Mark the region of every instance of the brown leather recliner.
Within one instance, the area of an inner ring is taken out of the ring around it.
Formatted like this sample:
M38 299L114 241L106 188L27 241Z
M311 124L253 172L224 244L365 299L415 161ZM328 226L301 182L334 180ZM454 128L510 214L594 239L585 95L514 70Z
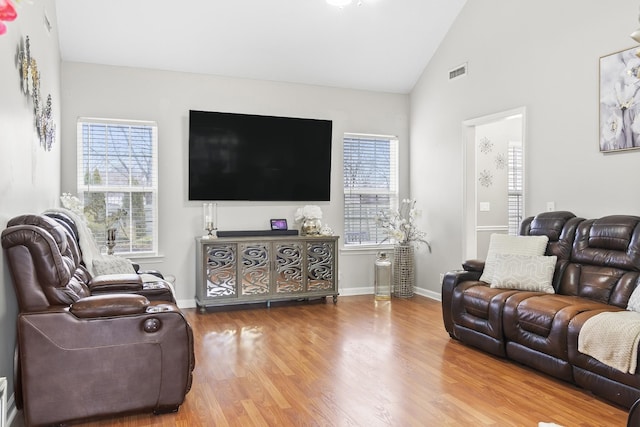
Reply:
M134 286L131 277L117 276L111 281L104 275L96 284L81 263L75 240L53 219L37 215L9 222L1 238L19 304L17 327L18 341L15 380L16 404L24 410L26 426L41 426L135 412L168 412L178 410L191 386L194 365L193 338L190 326L176 305L167 301L149 301L145 296L131 291ZM97 296L92 288L101 291Z
M546 254L557 256L552 282L554 293L513 289L491 288L490 284L479 280L485 263L477 260L464 262L463 269L446 273L442 286L443 317L445 328L451 337L499 356L506 357L560 379L573 383L621 406L630 407L640 398L640 372L630 373L600 361L593 356L580 351L579 338L585 324L590 319L603 312L624 312L635 289L640 286L640 217L629 215L611 215L596 219L575 218L570 212L549 212L525 219L520 230L520 235L546 235L550 238Z

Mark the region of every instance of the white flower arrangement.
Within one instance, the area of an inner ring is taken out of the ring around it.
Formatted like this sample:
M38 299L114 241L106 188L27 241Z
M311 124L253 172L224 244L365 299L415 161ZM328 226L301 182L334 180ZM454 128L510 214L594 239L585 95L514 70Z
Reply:
M62 193L62 196L60 198L62 206L67 209L73 212L82 217L84 217L84 206L82 202L78 197L74 196L70 193Z
M401 245L406 245L414 242L426 244L431 253L431 248L430 244L426 239L426 233L417 229L415 222L417 218L421 216L421 211L415 209L416 200L412 199L402 199L399 209L382 212L376 218L376 224L385 230L387 237L382 241L391 240Z
M305 205L305 206L297 209L295 213L295 222L302 222L306 219L322 219L322 211L320 207L316 205Z

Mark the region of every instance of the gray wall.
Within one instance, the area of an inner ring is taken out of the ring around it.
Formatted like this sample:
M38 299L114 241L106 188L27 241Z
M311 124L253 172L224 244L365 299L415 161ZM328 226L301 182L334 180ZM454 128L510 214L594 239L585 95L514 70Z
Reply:
M211 76L205 75L64 62L62 68L62 85L64 89L62 126L66 139L62 154L62 191L76 193L76 148L74 140L76 121L79 116L152 120L158 122L159 154L159 244L162 258L153 260L139 260L144 267L158 269L176 277L176 290L179 303L182 307L194 306L195 284L195 236L202 235L202 203L187 201L188 113L189 109L325 119L333 119L331 201L319 203L323 211L323 219L338 235L342 234L343 193L342 188L342 137L345 132L388 134L399 136L401 148L401 189L406 193L408 189L408 95L391 94ZM268 230L270 218L285 218L294 226L294 212L301 204L282 203L218 202L218 228L224 230ZM340 256L340 285L342 294L372 291L373 252L342 252ZM309 171L313 169L313 152L308 152ZM307 176L295 177L302 180L314 178L312 172Z
M600 153L598 143L599 57L635 46L628 35L638 27L638 2L630 0L611 2L498 0L468 1L411 94L410 181L412 195L423 202L425 211L423 226L430 232L433 243L433 254L419 254L418 282L429 289L439 293L438 273L459 267L463 252L463 201L464 159L462 121L526 106L526 216L544 211L548 201L553 201L557 210L570 210L582 217L597 217L608 214L640 214L640 199L635 196L640 150L606 155ZM469 76L448 82L448 71L468 61Z
M60 135L60 59L56 23L55 6L52 0L34 2L22 2L17 8L18 16L15 21L8 23L8 32L0 38L0 229L4 229L9 218L19 214L42 211L48 207L57 205L60 192L60 148L62 139ZM42 148L34 131L33 101L21 92L21 80L17 65L17 53L20 40L30 37L31 56L36 60L41 79L40 90L45 102L48 94L52 95L52 111L58 131L56 143L51 151L47 152ZM4 257L0 257L0 343L0 377L8 377L10 397L13 393L13 358L17 305L9 272ZM44 13L53 25L51 34L44 27Z

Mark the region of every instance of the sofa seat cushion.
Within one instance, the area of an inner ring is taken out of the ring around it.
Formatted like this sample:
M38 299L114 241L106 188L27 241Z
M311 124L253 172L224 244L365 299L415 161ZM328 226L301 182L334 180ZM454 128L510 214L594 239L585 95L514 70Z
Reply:
M452 304L455 324L461 326L469 328L503 341L502 320L502 314L504 303L508 297L519 291L515 290L492 288L484 282L478 281L467 281L457 287L454 291L452 297Z
M590 310L607 309L609 305L579 297L554 294L529 293L519 292L506 300L503 318L505 338L509 341L513 341L533 349L553 356L563 360L568 360L567 349L567 332L569 323L575 315L581 312Z
M578 314L572 319L568 326L568 331L567 342L569 362L574 366L621 383L640 389L640 373L631 374L620 371L600 362L594 358L578 351L578 338L581 328L588 319L604 311L612 311L621 310L614 307L609 307L605 309L584 311Z

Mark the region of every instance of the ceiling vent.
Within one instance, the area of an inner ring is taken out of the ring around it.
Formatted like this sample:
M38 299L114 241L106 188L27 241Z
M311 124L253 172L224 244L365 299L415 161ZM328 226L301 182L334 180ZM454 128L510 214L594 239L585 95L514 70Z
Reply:
M449 71L449 81L453 80L466 76L468 72L467 68L468 68L467 62Z

